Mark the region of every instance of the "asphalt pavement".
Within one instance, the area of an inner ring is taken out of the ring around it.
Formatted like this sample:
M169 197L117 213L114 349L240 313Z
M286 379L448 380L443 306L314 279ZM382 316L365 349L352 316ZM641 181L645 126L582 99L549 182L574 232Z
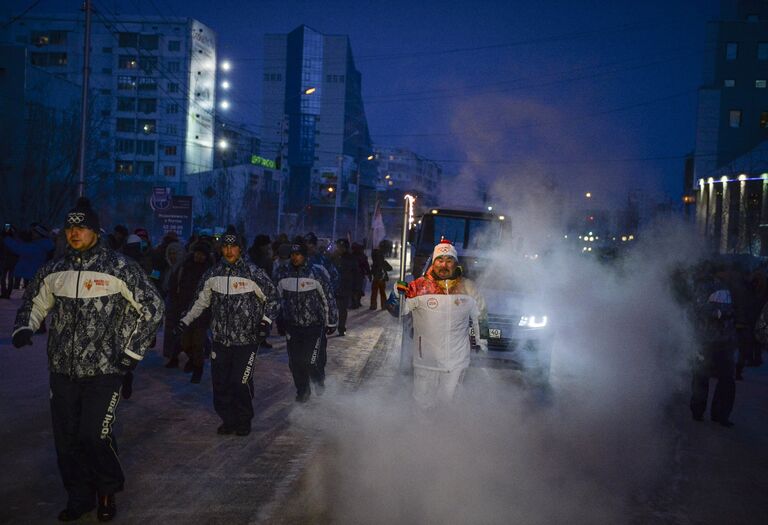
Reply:
M274 348L259 354L254 376L256 414L251 435L244 437L216 435L220 421L213 410L209 365L207 361L202 383L195 386L181 369L166 370L161 352L162 332L154 349L149 350L136 372L133 397L120 402L115 426L120 455L126 475L125 491L117 495L118 515L114 523L267 523L300 475L308 458L313 454L316 438L300 423L323 398L314 397L307 405L296 405L294 388L289 370L284 339L274 334L269 340ZM50 422L46 335L35 335L33 346L18 350L11 346L10 336L21 293L17 291L10 300L0 300L0 473L0 523L55 523L58 512L64 508L67 499L58 474ZM365 375L371 373L370 357L382 335L396 326L393 318L383 310L369 311L364 297L362 309L350 310L347 335L329 337L326 397L353 391ZM84 518L84 522L96 522L95 513Z

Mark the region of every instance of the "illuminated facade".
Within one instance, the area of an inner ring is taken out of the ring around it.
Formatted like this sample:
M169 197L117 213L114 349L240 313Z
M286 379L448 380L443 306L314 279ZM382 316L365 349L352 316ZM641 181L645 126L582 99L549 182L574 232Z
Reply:
M107 225L119 222L148 226L151 210L148 203L153 187L170 187L175 194L186 193L186 175L210 170L213 166L214 112L216 101L216 36L208 27L196 20L184 17L158 17L115 15L106 10L95 10L92 16L90 78L89 134L87 166L86 195L95 198ZM77 84L81 84L83 33L83 13L70 15L28 15L0 30L0 40L27 47L30 63Z
M338 220L337 234L365 230L376 179L375 164L367 160L373 150L362 98L361 75L355 66L349 39L346 35L325 35L303 25L288 34L269 34L265 36L263 92L263 114L262 157L280 159L283 179L281 228L290 233L303 233L312 229L322 235L331 235L334 214Z
M708 23L704 78L699 93L696 140L693 164L692 191L685 202L696 201L696 221L699 232L710 240L712 249L720 253L746 253L754 255L768 255L768 215L766 211L767 186L764 173L768 173L768 152L765 145L768 138L768 4L755 0L733 0L721 2L721 19Z

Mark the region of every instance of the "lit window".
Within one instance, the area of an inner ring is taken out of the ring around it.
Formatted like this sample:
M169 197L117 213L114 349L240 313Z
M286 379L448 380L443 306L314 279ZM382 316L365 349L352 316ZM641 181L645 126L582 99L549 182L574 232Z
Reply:
M757 59L763 61L768 60L768 42L760 42L758 43L757 52Z
M732 128L737 128L741 127L742 114L742 110L729 110L729 126Z
M760 114L760 127L764 129L768 127L768 111L762 111Z
M755 87L758 88L762 89L766 88L766 80L764 79L759 79L755 81Z
M738 56L738 43L728 42L726 45L726 60L731 61L735 60Z
M735 87L735 80L733 79L725 79L724 82L724 87L729 88Z

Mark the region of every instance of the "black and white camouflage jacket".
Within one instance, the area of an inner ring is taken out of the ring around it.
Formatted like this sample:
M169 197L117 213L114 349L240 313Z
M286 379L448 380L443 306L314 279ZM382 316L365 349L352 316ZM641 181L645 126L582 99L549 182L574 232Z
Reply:
M50 311L51 317L48 332L48 358L51 372L77 377L125 373L115 365L122 353L140 361L149 346L163 317L164 302L142 268L131 260L99 243L84 252L69 249L64 257L47 263L38 272L26 290L15 320L14 333L26 327L36 331Z
M258 334L260 321L264 319L271 323L276 317L279 310L279 300L276 288L265 272L250 261L241 257L233 265L223 259L204 274L198 285L195 302L181 319L182 324L188 326L210 306L211 320L210 327L214 341L226 346L259 344L260 340Z
M283 318L287 324L297 326L319 326L336 327L338 318L338 313L335 298L328 274L322 266L305 264L297 268L290 264L279 268L277 272L277 287L280 294Z

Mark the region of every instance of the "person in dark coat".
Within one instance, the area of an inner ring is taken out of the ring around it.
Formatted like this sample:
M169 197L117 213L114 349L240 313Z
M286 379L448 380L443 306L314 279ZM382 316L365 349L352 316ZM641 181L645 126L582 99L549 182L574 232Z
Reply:
M358 243L352 243L351 252L357 259L361 275L360 274L357 291L353 296L351 302L351 308L354 309L361 307L361 299L364 295L366 277L370 281L372 276L370 266L362 245Z
M19 258L12 250L6 247L5 239L14 239L16 235L15 228L10 224L5 224L0 239L0 298L9 299L14 286L14 270Z
M736 347L735 313L731 291L726 284L727 271L721 266L705 265L698 271L694 281L694 315L697 331L699 350L694 367L690 405L693 420L702 421L707 407L710 377L716 378L717 382L710 410L711 419L726 427L733 426L730 416L735 400L735 364L734 355Z
M3 239L6 248L12 253L19 257L15 266L14 273L15 278L23 278L27 284L32 281L37 272L50 257L51 253L54 249L54 245L50 238L46 235L47 231L41 225L35 225L29 232L25 232L24 239L18 239L11 237L7 237Z
M335 293L338 312L338 332L339 336L344 336L346 332L346 322L348 314L348 309L353 297L357 294L363 277L360 268L358 259L350 251L350 246L347 239L338 239L336 242L336 251L333 257L333 261L339 273L339 283Z
M388 280L388 272L392 270L392 266L386 261L381 250L375 248L372 252L372 263L371 270L372 280L371 289L370 310L377 310L377 298L380 297L381 309L386 309L386 284Z
M211 317L208 312L195 319L187 330L178 339L172 336L173 329L178 325L182 315L191 307L196 297L195 293L204 274L214 264L210 246L201 241L191 246L191 252L177 268L171 273L169 280L168 297L165 324L165 333L168 340L168 346L164 345L164 353L169 360L165 367L170 368L177 368L179 363L178 358L179 353L184 352L188 355L190 364L189 368L192 372L191 383L200 383L204 366L204 346L207 328Z

